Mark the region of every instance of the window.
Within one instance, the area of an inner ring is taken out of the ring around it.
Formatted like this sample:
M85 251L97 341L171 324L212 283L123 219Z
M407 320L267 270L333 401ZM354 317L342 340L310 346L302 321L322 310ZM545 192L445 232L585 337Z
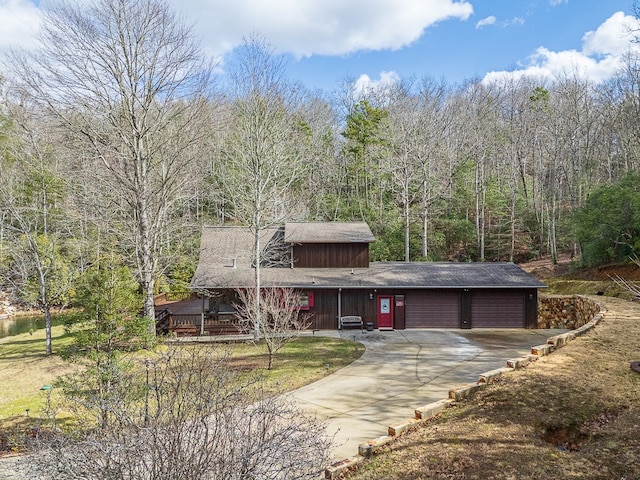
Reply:
M314 306L314 292L310 290L305 291L300 291L298 295L298 305L301 310L308 310Z

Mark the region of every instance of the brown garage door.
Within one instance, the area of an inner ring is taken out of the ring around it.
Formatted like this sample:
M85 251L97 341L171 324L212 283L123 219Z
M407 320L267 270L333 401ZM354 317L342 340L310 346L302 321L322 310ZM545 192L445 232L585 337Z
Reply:
M405 311L406 328L459 328L460 324L459 301L460 295L458 291L440 290L435 290L431 291L425 291L407 292L406 296Z
M472 293L471 307L472 323L472 328L523 328L525 325L525 305L524 292L520 291L506 290L474 290Z

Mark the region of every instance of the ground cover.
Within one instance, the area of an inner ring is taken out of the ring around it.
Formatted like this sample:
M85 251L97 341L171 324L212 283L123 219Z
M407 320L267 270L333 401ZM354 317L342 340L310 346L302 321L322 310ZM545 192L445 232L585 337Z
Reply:
M41 387L52 384L56 377L72 372L76 366L67 362L57 355L45 356L45 333L43 329L29 333L25 333L0 339L0 406L0 424L10 419L18 420L27 416L27 408L32 416L38 413L44 400L44 395ZM56 326L51 329L54 352L72 343L72 338L65 333L63 326Z
M25 433L45 420L47 416L46 407L48 398L55 402L59 397L56 389L42 390L44 385L54 385L57 377L68 374L81 367L81 363L72 363L55 354L48 357L44 355L44 330L37 331L0 339L0 431L0 452L19 449ZM267 370L268 360L265 350L260 344L234 343L220 347L230 349L231 367L252 376L260 376L264 381L264 387L267 392L289 391L317 380L349 364L362 354L363 348L355 342L333 338L314 336L306 336L290 341L276 356L272 370ZM73 340L61 327L53 327L53 338L54 352L62 352ZM133 354L142 361L152 353L143 351ZM64 409L57 413L65 420ZM158 352L167 347L160 344Z
M604 302L608 310L603 320L593 331L523 369L509 374L468 401L459 402L425 427L403 436L349 477L355 479L508 479L533 478L574 479L640 479L640 375L630 369L630 362L640 360L640 304L609 297L593 297Z
M296 389L313 382L351 363L362 355L364 348L360 343L336 338L317 336L304 336L286 344L277 354L271 370L267 370L268 358L265 347L259 343L255 346L251 343L232 344L232 363L235 368L250 375L258 375L265 381L265 389L270 392L289 391Z

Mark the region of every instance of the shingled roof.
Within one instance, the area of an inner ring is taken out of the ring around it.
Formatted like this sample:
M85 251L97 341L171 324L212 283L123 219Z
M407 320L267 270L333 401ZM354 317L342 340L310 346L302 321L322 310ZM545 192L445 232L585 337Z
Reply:
M367 223L363 222L290 222L285 224L284 241L287 243L297 243L301 244L314 243L370 243L376 241Z
M406 289L427 288L441 289L452 288L544 288L545 285L513 263L505 262L496 263L412 262L372 262L368 268L261 268L262 285L266 287L317 288L402 288ZM253 235L246 227L205 227L202 232L200 260L191 283L191 288L240 288L253 286L254 276L252 261ZM274 228L261 232L261 244L266 245L281 230ZM302 236L293 236L297 240L302 240ZM313 228L318 228L320 224L315 224ZM361 238L370 238L365 235Z

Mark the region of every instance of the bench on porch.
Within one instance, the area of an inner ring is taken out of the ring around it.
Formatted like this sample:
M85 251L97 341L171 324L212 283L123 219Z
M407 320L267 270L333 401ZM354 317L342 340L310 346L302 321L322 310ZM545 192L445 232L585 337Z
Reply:
M361 316L343 316L339 318L339 331L346 327L358 327L362 330L364 330L364 324Z

